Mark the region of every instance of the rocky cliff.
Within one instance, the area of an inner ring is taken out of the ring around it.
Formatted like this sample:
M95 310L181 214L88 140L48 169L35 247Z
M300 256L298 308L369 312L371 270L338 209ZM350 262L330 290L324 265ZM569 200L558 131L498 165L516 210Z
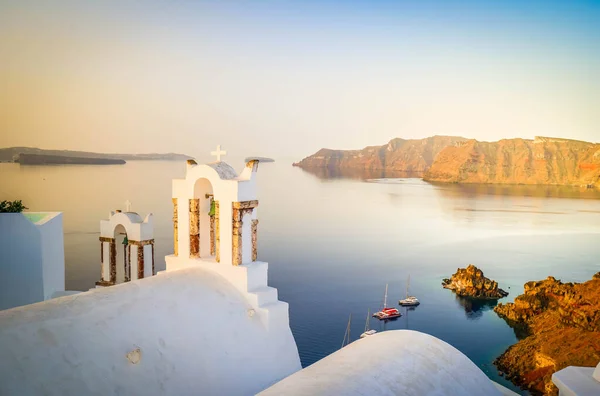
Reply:
M305 168L324 168L378 170L413 172L424 172L429 168L440 151L447 147L468 140L462 137L442 136L435 136L423 139L411 139L407 140L399 138L393 139L384 146L370 146L360 150L339 150L323 149L293 165Z
M508 293L498 287L498 283L484 276L483 272L475 266L471 264L465 269L458 268L455 274L454 273L450 279L447 278L443 280L442 285L443 287L454 291L457 295L482 299L497 299L502 298L508 295Z
M600 188L600 145L581 141L553 138L537 137L533 140L517 139L502 140L495 142L482 142L470 140L458 145L449 146L441 150L424 176L425 180L431 181L465 183L539 184L562 185L573 185Z
M372 146L359 150L337 150L323 149L293 165L308 169L349 169L418 172L428 181L459 183L541 184L550 185L570 185L600 188L600 144L574 140L544 137L537 137L533 140L519 139L508 139L495 142L482 142L475 140L449 136L434 136L429 138L408 140L397 138L382 146Z
M506 350L495 362L500 371L516 384L530 390L532 394L558 395L557 388L551 383L551 374L568 366L595 366L600 360L600 272L590 280L584 283L563 283L550 276L544 281L528 282L524 287L524 294L516 297L514 303L500 304L493 309L514 328L517 335L521 340Z

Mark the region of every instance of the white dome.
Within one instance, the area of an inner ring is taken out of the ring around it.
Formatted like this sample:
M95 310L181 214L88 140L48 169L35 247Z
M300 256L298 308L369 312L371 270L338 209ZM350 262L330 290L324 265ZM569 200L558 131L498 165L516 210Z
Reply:
M0 385L0 394L21 395L86 395L90 394L169 395L245 395L254 394L299 369L300 363L296 346L290 329L267 329L243 295L221 276L199 267L163 273L154 277L0 312Z
M463 354L452 346L430 335L414 331L404 330L382 332L356 341L310 366L298 372L260 393L260 396L281 395L379 395L429 396L482 395L490 396L502 394L480 369Z

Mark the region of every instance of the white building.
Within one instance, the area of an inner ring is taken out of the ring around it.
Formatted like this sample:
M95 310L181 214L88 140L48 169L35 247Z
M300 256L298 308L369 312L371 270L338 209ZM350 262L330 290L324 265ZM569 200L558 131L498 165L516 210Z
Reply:
M305 369L301 369L297 347L289 327L288 304L278 300L277 290L267 285L268 264L259 260L256 246L258 218L255 178L260 158L247 160L246 167L240 175L223 162L201 165L189 160L186 178L173 181L175 254L166 257L167 269L156 276L132 278L129 282L0 312L0 395L266 395L510 395L514 393L490 381L482 371L463 354L448 344L434 337L414 331L388 331L359 340ZM115 223L107 226L106 232L115 234ZM121 212L136 224L140 220Z
M105 394L216 394L239 395L254 394L301 369L298 351L289 327L288 304L277 299L277 290L267 285L267 263L257 261L257 223L255 179L260 159L249 159L240 176L224 161L201 166L189 161L186 179L173 182L175 209L176 254L167 257L167 270L155 276L60 298L6 311L0 313L0 357L0 394L54 394L58 395ZM116 213L102 228L103 233L114 235L116 225L125 222L124 215L135 225L140 221L129 213ZM103 256L110 248L112 241L103 241ZM127 237L138 238L130 230ZM214 201L214 215L209 212ZM147 238L142 231L139 240Z
M62 213L54 212L27 212L25 213L4 213L0 214L0 291L0 310L35 303L52 298L53 294L64 291L65 284L64 261L64 243L62 217Z
M142 279L0 312L0 395L253 395L300 369L298 352L289 327L269 328L262 322L260 313L254 314L252 302L225 278L212 271L199 267L193 267Z

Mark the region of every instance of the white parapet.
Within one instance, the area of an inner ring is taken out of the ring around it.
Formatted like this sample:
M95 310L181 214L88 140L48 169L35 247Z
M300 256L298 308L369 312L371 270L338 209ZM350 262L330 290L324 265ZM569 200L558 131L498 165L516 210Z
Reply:
M557 372L552 375L552 381L559 390L559 396L585 396L600 395L600 362L595 369L592 367L583 367L569 366Z

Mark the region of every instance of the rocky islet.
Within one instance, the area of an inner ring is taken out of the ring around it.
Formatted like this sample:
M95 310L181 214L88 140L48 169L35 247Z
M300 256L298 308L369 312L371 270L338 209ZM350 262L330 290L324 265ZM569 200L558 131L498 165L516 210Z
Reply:
M443 279L442 286L453 291L460 296L481 299L499 299L507 296L509 293L498 287L498 283L484 276L483 271L471 264L466 268L458 268L456 273L449 278Z

